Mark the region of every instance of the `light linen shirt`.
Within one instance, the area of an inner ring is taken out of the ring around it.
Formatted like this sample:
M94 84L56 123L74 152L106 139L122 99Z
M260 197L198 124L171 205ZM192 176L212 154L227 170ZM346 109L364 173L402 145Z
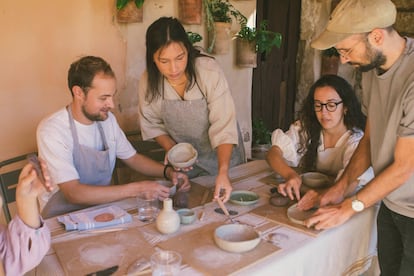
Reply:
M50 232L47 226L42 222L43 224L40 228L36 229L29 227L21 220L19 216L15 216L8 225L9 226L0 225L0 261L2 261L5 272L5 274L11 276L22 275L29 271L38 265L50 248L51 239Z
M196 83L192 88L184 93L184 99L181 99L175 90L169 84L167 80L164 80L164 99L171 100L194 100L206 97L209 111L209 117L210 127L208 133L211 144L213 149L222 144L238 144L238 138L235 108L234 102L224 74L217 62L213 58L205 57L198 57L195 63L196 72L199 88ZM168 135L168 129L166 129L162 119L161 108L163 99L159 98L150 103L145 100L148 80L147 72L144 72L139 83L139 109L141 133L144 140L148 140L161 135Z
M343 172L354 152L359 142L363 136L363 131L354 128L354 131L349 130L344 133L336 143L334 148L325 148L323 136L321 131L319 145L317 149L317 159L316 170L325 174L333 176L337 179L341 176ZM298 153L298 149L300 145L299 132L301 128L299 122L294 122L286 133L280 129L276 129L272 134L272 145L276 145L282 150L284 159L290 167L297 167L304 153ZM359 185L364 185L373 178L373 173L372 168L370 168L359 177Z

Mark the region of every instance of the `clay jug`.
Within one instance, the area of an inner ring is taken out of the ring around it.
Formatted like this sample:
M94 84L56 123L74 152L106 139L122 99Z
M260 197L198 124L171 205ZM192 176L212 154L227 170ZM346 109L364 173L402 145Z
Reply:
M173 208L173 202L171 198L166 198L163 202L163 208L159 213L156 220L156 226L159 232L163 234L168 234L176 232L179 228L180 226L180 218L178 214Z

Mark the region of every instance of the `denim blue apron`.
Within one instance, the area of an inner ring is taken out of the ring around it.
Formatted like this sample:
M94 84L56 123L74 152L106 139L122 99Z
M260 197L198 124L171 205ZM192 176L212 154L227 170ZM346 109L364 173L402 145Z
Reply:
M73 157L74 165L79 175L79 182L90 185L110 185L112 176L112 170L110 162L108 146L102 126L100 122L96 122L104 147L102 150L98 150L79 144L78 136L75 124L70 107L67 107L69 120L73 141ZM88 206L74 204L67 202L62 192L60 190L53 194L42 211L42 216L45 218L58 215L87 207Z
M206 99L201 91L203 98L195 100L167 100L163 99L161 113L164 124L169 134L177 143L184 142L192 144L198 150L198 162L194 165L192 170L187 173L190 178L202 175L217 175L218 171L218 163L216 150L212 149L208 133L210 125L209 118L209 112ZM244 148L240 130L238 126L238 145L233 148L230 164L230 168L244 162Z

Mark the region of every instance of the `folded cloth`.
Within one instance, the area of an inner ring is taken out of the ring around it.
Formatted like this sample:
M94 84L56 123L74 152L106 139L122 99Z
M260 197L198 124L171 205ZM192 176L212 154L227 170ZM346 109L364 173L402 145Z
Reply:
M65 226L65 230L83 230L99 228L117 225L118 224L127 223L132 221L132 216L124 210L118 206L108 206L106 207L89 211L73 213L66 215L61 216L57 218L59 222L63 223Z

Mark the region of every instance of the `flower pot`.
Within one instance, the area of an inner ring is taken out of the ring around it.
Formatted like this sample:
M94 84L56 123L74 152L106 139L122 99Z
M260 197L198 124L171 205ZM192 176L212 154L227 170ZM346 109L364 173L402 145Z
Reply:
M226 54L229 52L231 43L231 23L221 22L214 22L214 30L212 30L209 34L208 39L209 37L209 45L213 44L212 52L215 54Z
M236 65L240 67L251 68L256 68L257 66L257 60L256 45L254 41L249 42L249 41L243 39L237 38L236 41Z
M139 8L136 5L134 1L129 1L127 5L123 8L117 11L117 21L120 23L130 23L143 22L143 7Z
M179 19L181 23L186 24L195 24L199 25L201 24L202 14L202 0L179 0L178 5L179 3Z

